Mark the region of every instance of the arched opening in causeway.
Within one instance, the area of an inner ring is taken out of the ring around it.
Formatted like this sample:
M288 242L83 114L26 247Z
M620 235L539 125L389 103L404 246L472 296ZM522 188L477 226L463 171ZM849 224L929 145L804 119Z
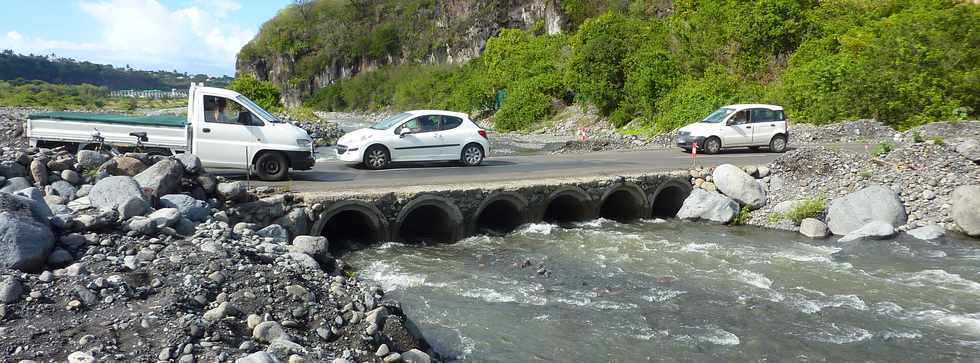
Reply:
M421 198L409 203L400 213L397 224L399 240L408 243L451 243L457 241L460 237L460 229L463 217L457 207L447 200L430 196Z
M641 189L633 185L629 184L610 189L603 198L599 212L600 217L623 223L635 221L645 217L645 206L644 195Z
M526 222L526 218L527 202L520 196L515 194L508 193L492 195L485 200L478 209L474 219L473 234L504 235L514 230L518 227Z
M548 201L544 212L542 216L542 220L548 223L555 223L559 224L585 221L593 218L591 199L585 192L578 188L561 190L552 194Z
M684 201L691 192L691 186L687 183L675 180L670 180L661 185L650 197L651 205L651 216L657 218L671 218L675 217L682 206Z
M336 203L323 212L315 224L312 233L327 237L330 252L335 255L340 255L347 251L359 249L387 239L387 223L382 213L375 206L359 201L344 201Z

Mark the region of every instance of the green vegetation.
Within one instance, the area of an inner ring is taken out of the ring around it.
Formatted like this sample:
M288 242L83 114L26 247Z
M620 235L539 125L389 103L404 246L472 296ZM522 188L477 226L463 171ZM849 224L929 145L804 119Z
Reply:
M186 99L153 99L131 98L110 98L108 89L87 84L75 85L52 84L41 81L33 81L15 80L13 81L0 81L0 106L7 107L37 107L61 110L75 110L79 109L88 110L94 110L105 109L131 111L140 108L172 108L186 106Z
M827 196L822 194L809 198L805 199L796 204L790 211L784 214L774 212L769 216L770 221L774 223L784 219L792 221L795 224L800 224L803 219L816 217L827 208Z
M912 132L912 136L914 144L915 143L921 143L925 141L923 135L922 137L921 133L916 130Z
M936 145L943 145L945 144L944 139L943 137L938 136L931 138L932 143Z
M742 206L737 214L730 224L733 225L743 225L748 222L751 217L751 208L748 206Z
M277 112L282 110L279 100L280 96L280 91L272 82L259 80L250 74L245 74L236 78L229 84L228 88L237 92L248 98L269 112Z
M896 148L896 144L892 142L888 141L884 141L879 143L869 151L870 155L874 157L880 157L890 152Z
M280 12L238 56L244 62L283 57L297 59L293 81L302 82L330 67L374 60L383 65L389 57L409 61L406 65L388 65L320 89L305 101L312 108L334 110L397 108L446 108L469 112L495 111L497 128L504 130L532 128L555 114L556 108L576 102L592 104L615 125L635 134L663 133L699 119L721 105L739 102L774 103L784 105L791 120L819 124L857 118L875 118L903 130L928 122L975 117L980 105L980 36L980 6L949 0L718 0L626 0L565 0L558 3L571 22L568 35L545 35L540 21L526 30L506 29L488 41L482 55L463 65L420 65L424 57L446 51L447 44L455 44L473 19L492 18L502 4L479 1L470 19L455 19L436 27L439 2L432 0L384 0L362 1L322 0L300 2Z

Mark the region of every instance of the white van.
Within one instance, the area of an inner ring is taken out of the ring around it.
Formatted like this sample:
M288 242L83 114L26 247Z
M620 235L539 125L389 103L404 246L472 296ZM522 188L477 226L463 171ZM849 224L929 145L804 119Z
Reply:
M688 152L697 144L698 151L708 154L714 154L724 148L747 147L751 149L757 149L761 147L768 147L770 151L780 153L786 151L789 135L788 125L783 108L779 106L763 104L736 104L723 107L715 111L699 122L688 125L679 129L676 138L677 145Z

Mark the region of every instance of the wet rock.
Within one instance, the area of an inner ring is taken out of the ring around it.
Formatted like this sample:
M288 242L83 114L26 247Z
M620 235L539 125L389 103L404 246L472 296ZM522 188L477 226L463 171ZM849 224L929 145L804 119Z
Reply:
M10 304L18 301L25 291L23 285L16 277L10 276L0 277L0 303L6 304Z
M401 317L391 315L385 319L381 333L384 339L384 343L388 345L393 351L404 352L414 349L426 349L424 342L417 336L410 331Z
M839 235L846 235L872 222L880 222L895 226L900 226L905 224L907 220L906 210L897 193L881 185L873 185L860 190L832 200L828 208L827 223L832 233Z
M738 202L742 205L746 205L752 208L758 208L766 204L766 193L762 186L750 175L743 170L731 164L724 164L715 168L712 174L713 180L719 191Z
M94 185L89 193L88 198L92 206L99 208L107 208L116 209L120 205L132 198L139 198L145 200L139 184L132 178L125 176L113 176L104 178Z
M854 230L838 240L840 242L848 242L860 239L885 239L894 236L896 233L895 227L890 224L878 221L873 221L858 229Z
M980 237L980 185L969 185L956 188L953 193L951 198L952 204L951 216L954 222L967 234L973 237Z
M677 218L681 219L698 220L704 220L719 223L727 223L731 221L738 212L739 208L736 202L721 194L707 191L700 189L693 189L691 193L685 200L677 214Z
M827 237L829 233L827 225L821 221L817 219L813 218L806 218L801 221L800 226L800 233L807 237L814 238L822 238Z
M156 197L161 197L166 195L179 193L181 185L180 180L183 173L183 168L177 160L169 159L163 159L132 178L143 188L149 190L149 194Z
M193 221L204 221L208 217L210 210L205 202L183 194L171 194L160 197L159 203L161 207L168 208L177 208L183 216Z
M80 150L76 155L76 157L79 168L83 169L96 168L103 164L108 158L104 155L96 151L90 150Z
M935 224L931 224L926 226L921 227L908 231L908 234L918 239L923 240L932 240L937 239L943 236L945 232L945 228Z

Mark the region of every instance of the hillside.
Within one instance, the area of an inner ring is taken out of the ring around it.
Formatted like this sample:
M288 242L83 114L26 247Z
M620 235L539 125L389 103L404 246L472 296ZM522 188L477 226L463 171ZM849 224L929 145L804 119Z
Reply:
M137 89L155 89L188 88L191 82L202 82L207 81L209 85L226 86L232 78L228 77L212 78L204 74L192 75L175 71L147 71L128 68L118 68L111 65L99 64L54 56L28 55L17 54L10 50L4 50L0 55L0 80L13 81L19 79L30 81L41 81L54 84L79 85L86 84L104 87L110 90Z
M305 104L325 110L432 107L493 114L498 130L528 129L574 102L593 105L616 126L635 133L658 133L698 119L720 105L736 102L767 102L783 104L794 121L824 123L857 118L876 118L901 130L930 121L975 118L980 102L980 45L980 6L965 1L861 0L754 0L750 1L658 0L577 0L486 3L466 0L368 1L321 0L300 2L279 12L239 54L238 71L273 83L282 89L286 106Z

